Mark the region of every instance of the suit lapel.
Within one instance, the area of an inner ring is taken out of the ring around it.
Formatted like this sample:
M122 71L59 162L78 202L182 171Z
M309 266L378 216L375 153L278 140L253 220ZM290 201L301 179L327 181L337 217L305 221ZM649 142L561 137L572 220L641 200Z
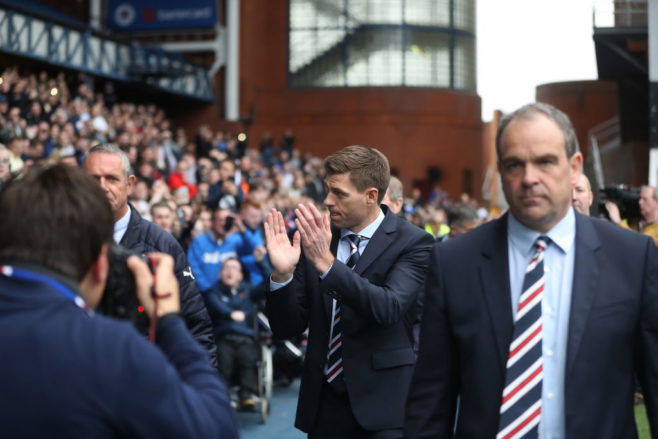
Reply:
M360 275L372 264L391 243L393 241L393 237L392 233L396 231L396 217L389 210L385 209L385 215L384 219L371 238L366 247L363 253L354 267L353 271Z
M578 351L597 287L599 276L600 254L598 253L601 243L590 219L580 214L576 214L576 234L575 241L576 247L569 326L566 373L567 380Z
M489 314L500 358L500 363L504 370L508 356L509 346L513 333L513 320L509 277L508 248L507 241L507 217L506 215L496 221L494 232L490 235L490 240L484 243L481 251L482 257L480 265L480 274L482 285L482 289Z

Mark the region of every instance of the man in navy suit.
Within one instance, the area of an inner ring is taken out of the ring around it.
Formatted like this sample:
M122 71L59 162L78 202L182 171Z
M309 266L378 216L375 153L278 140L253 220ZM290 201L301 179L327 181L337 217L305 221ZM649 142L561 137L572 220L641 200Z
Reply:
M309 339L295 425L314 439L379 439L402 438L405 402L415 362L412 327L416 316L416 301L424 279L432 240L431 236L395 215L381 203L388 186L390 173L387 159L376 149L352 145L325 158L327 196L324 201L329 213L321 214L314 205L299 205L295 212L297 229L291 243L287 235L282 215L274 210L268 214L265 224L265 235L273 271L267 299L267 309L273 334L283 338L299 335L309 327Z
M575 212L571 205L572 188L581 172L582 158L572 125L566 115L547 104L530 104L502 118L496 138L499 171L510 210L504 217L434 247L426 287L419 357L408 398L405 427L407 438L637 438L633 405L635 373L643 384L653 437L658 437L657 395L658 377L658 262L656 249L649 238Z

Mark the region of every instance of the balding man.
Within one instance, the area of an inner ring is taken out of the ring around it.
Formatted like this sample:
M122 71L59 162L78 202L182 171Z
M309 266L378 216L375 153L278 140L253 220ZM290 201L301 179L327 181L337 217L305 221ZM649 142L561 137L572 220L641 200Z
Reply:
M640 226L639 231L644 234L651 237L656 245L658 245L658 188L646 185L641 187L640 194L640 198L638 202L642 219ZM621 217L619 208L614 202L608 201L606 204L606 208L609 214L610 220L616 224L628 229L629 227Z
M402 209L404 203L403 194L403 186L401 181L395 176L391 176L388 188L383 199L382 203L388 206L393 214L399 215Z
M650 186L642 186L640 194L639 206L643 221L641 229L642 233L651 237L656 245L658 245L658 188Z
M502 117L496 136L496 148L503 191L510 208L505 215L466 233L434 246L427 276L419 352L406 410L406 439L436 438L473 439L508 438L563 438L596 439L637 438L633 404L636 374L642 384L653 437L658 437L658 292L658 251L648 237L621 229L599 219L575 213L571 203L572 190L582 169L582 158L573 126L565 114L546 103L532 103Z
M590 208L593 201L593 195L588 177L583 173L581 173L578 178L576 183L572 191L572 205L579 213L590 216Z

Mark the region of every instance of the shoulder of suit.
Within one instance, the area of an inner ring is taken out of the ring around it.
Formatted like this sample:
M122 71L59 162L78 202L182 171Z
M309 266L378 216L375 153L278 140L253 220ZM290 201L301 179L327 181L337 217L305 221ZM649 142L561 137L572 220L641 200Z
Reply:
M143 239L146 245L153 248L155 250L168 253L175 257L182 252L182 248L173 236L157 225L144 220L146 224Z
M490 242L492 239L499 238L501 234L506 234L505 218L499 218L482 224L466 233L453 237L445 241L435 244L445 251L461 251L465 249L470 249L479 250L485 242Z
M176 272L182 270L182 264L186 264L184 256L185 256L183 249L173 236L158 226L144 219L137 214L138 218L133 222L132 216L129 226L129 229L126 234L130 238L130 242L124 243L128 248L145 253L154 251L168 254L174 258Z
M432 236L426 232L426 231L404 219L396 216L395 218L396 224L397 229L402 232L405 236L409 236L418 239L422 239L428 236L433 241Z
M641 243L645 242L648 237L636 231L619 226L609 221L603 219L581 215L579 216L579 220L592 226L601 239L603 245L612 240L618 239L630 243L634 242Z

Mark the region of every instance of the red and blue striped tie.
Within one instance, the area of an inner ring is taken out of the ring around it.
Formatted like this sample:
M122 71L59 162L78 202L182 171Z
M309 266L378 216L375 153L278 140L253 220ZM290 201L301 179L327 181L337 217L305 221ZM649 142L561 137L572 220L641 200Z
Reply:
M342 351L342 335L340 327L341 316L340 307L340 302L333 298L332 324L330 334L330 338L327 356L327 363L325 369L325 377L328 383L334 382L343 372ZM359 247L362 237L355 234L350 234L345 237L349 239L350 247L350 255L346 263L346 267L353 268L360 256Z
M545 282L544 269L544 252L549 241L548 237L540 236L535 243L535 252L525 271L523 286L516 313L512 341L510 345L506 369L505 387L503 391L500 412L500 418L497 439L524 439L537 438L541 414L543 366L542 351L542 300Z

